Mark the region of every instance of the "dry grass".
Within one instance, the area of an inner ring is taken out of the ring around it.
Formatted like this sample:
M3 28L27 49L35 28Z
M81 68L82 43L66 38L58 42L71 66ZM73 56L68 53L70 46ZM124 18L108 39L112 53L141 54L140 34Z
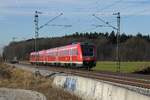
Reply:
M48 100L81 100L81 99L67 92L60 89L54 88L52 86L52 81L51 79L47 79L43 77L37 76L39 77L35 77L32 73L25 71L12 67L2 64L0 64L0 87L16 88L23 89L32 90L37 91L42 93L46 96Z

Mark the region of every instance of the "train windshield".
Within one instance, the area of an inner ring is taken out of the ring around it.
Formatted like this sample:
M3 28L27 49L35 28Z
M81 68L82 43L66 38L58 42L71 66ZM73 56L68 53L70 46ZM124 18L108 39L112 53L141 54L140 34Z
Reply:
M94 46L90 45L81 45L82 51L83 56L94 56Z

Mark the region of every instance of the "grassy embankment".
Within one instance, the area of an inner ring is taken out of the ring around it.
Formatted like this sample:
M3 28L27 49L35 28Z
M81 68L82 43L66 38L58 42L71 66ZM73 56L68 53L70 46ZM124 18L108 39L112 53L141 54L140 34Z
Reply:
M47 79L43 77L40 76L36 77L31 73L26 71L21 70L16 68L5 65L0 63L0 87L4 87L18 89L24 89L37 91L43 93L47 98L47 100L80 100L79 98L64 91L60 89L53 88L52 85L52 79Z
M121 64L120 71L124 73L130 73L140 71L146 68L150 67L150 62L121 62ZM95 70L105 71L116 72L117 67L116 62L108 61L99 61L94 69Z

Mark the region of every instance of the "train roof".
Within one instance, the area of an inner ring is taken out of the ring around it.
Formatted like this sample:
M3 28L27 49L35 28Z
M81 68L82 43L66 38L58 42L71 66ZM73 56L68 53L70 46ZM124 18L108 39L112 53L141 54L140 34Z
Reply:
M38 53L40 54L44 54L42 53L47 52L48 53L49 52L53 52L57 50L57 49L61 50L62 49L63 50L67 48L76 48L76 46L81 45L95 45L93 43L89 42L74 42L74 43L63 46L52 48L46 50L42 50L37 52L31 52L30 55L34 55Z

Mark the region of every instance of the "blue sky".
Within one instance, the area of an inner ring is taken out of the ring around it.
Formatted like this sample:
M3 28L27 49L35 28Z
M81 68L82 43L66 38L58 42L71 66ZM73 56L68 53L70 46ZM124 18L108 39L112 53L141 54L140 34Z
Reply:
M50 26L47 26L40 30L40 37L63 36L61 35L70 34L76 32L76 31L81 32L91 31L104 32L109 31L109 32L113 30L112 28L101 28L103 27L95 28L94 24L95 25L102 25L104 24L92 16L94 14L105 20L110 22L111 24L115 26L116 24L116 16L112 15L113 13L117 12L121 12L121 30L122 34L124 32L130 34L135 34L138 32L144 33L146 35L150 33L150 0L0 0L0 48L5 45L12 41L12 37L16 37L16 41L33 38L34 36L34 14L35 10L41 11L44 14L41 14L39 20L39 24L41 25L45 23L49 20L63 12L63 15L55 20L49 24ZM51 26L52 24L59 25L72 25L72 27L63 27Z

